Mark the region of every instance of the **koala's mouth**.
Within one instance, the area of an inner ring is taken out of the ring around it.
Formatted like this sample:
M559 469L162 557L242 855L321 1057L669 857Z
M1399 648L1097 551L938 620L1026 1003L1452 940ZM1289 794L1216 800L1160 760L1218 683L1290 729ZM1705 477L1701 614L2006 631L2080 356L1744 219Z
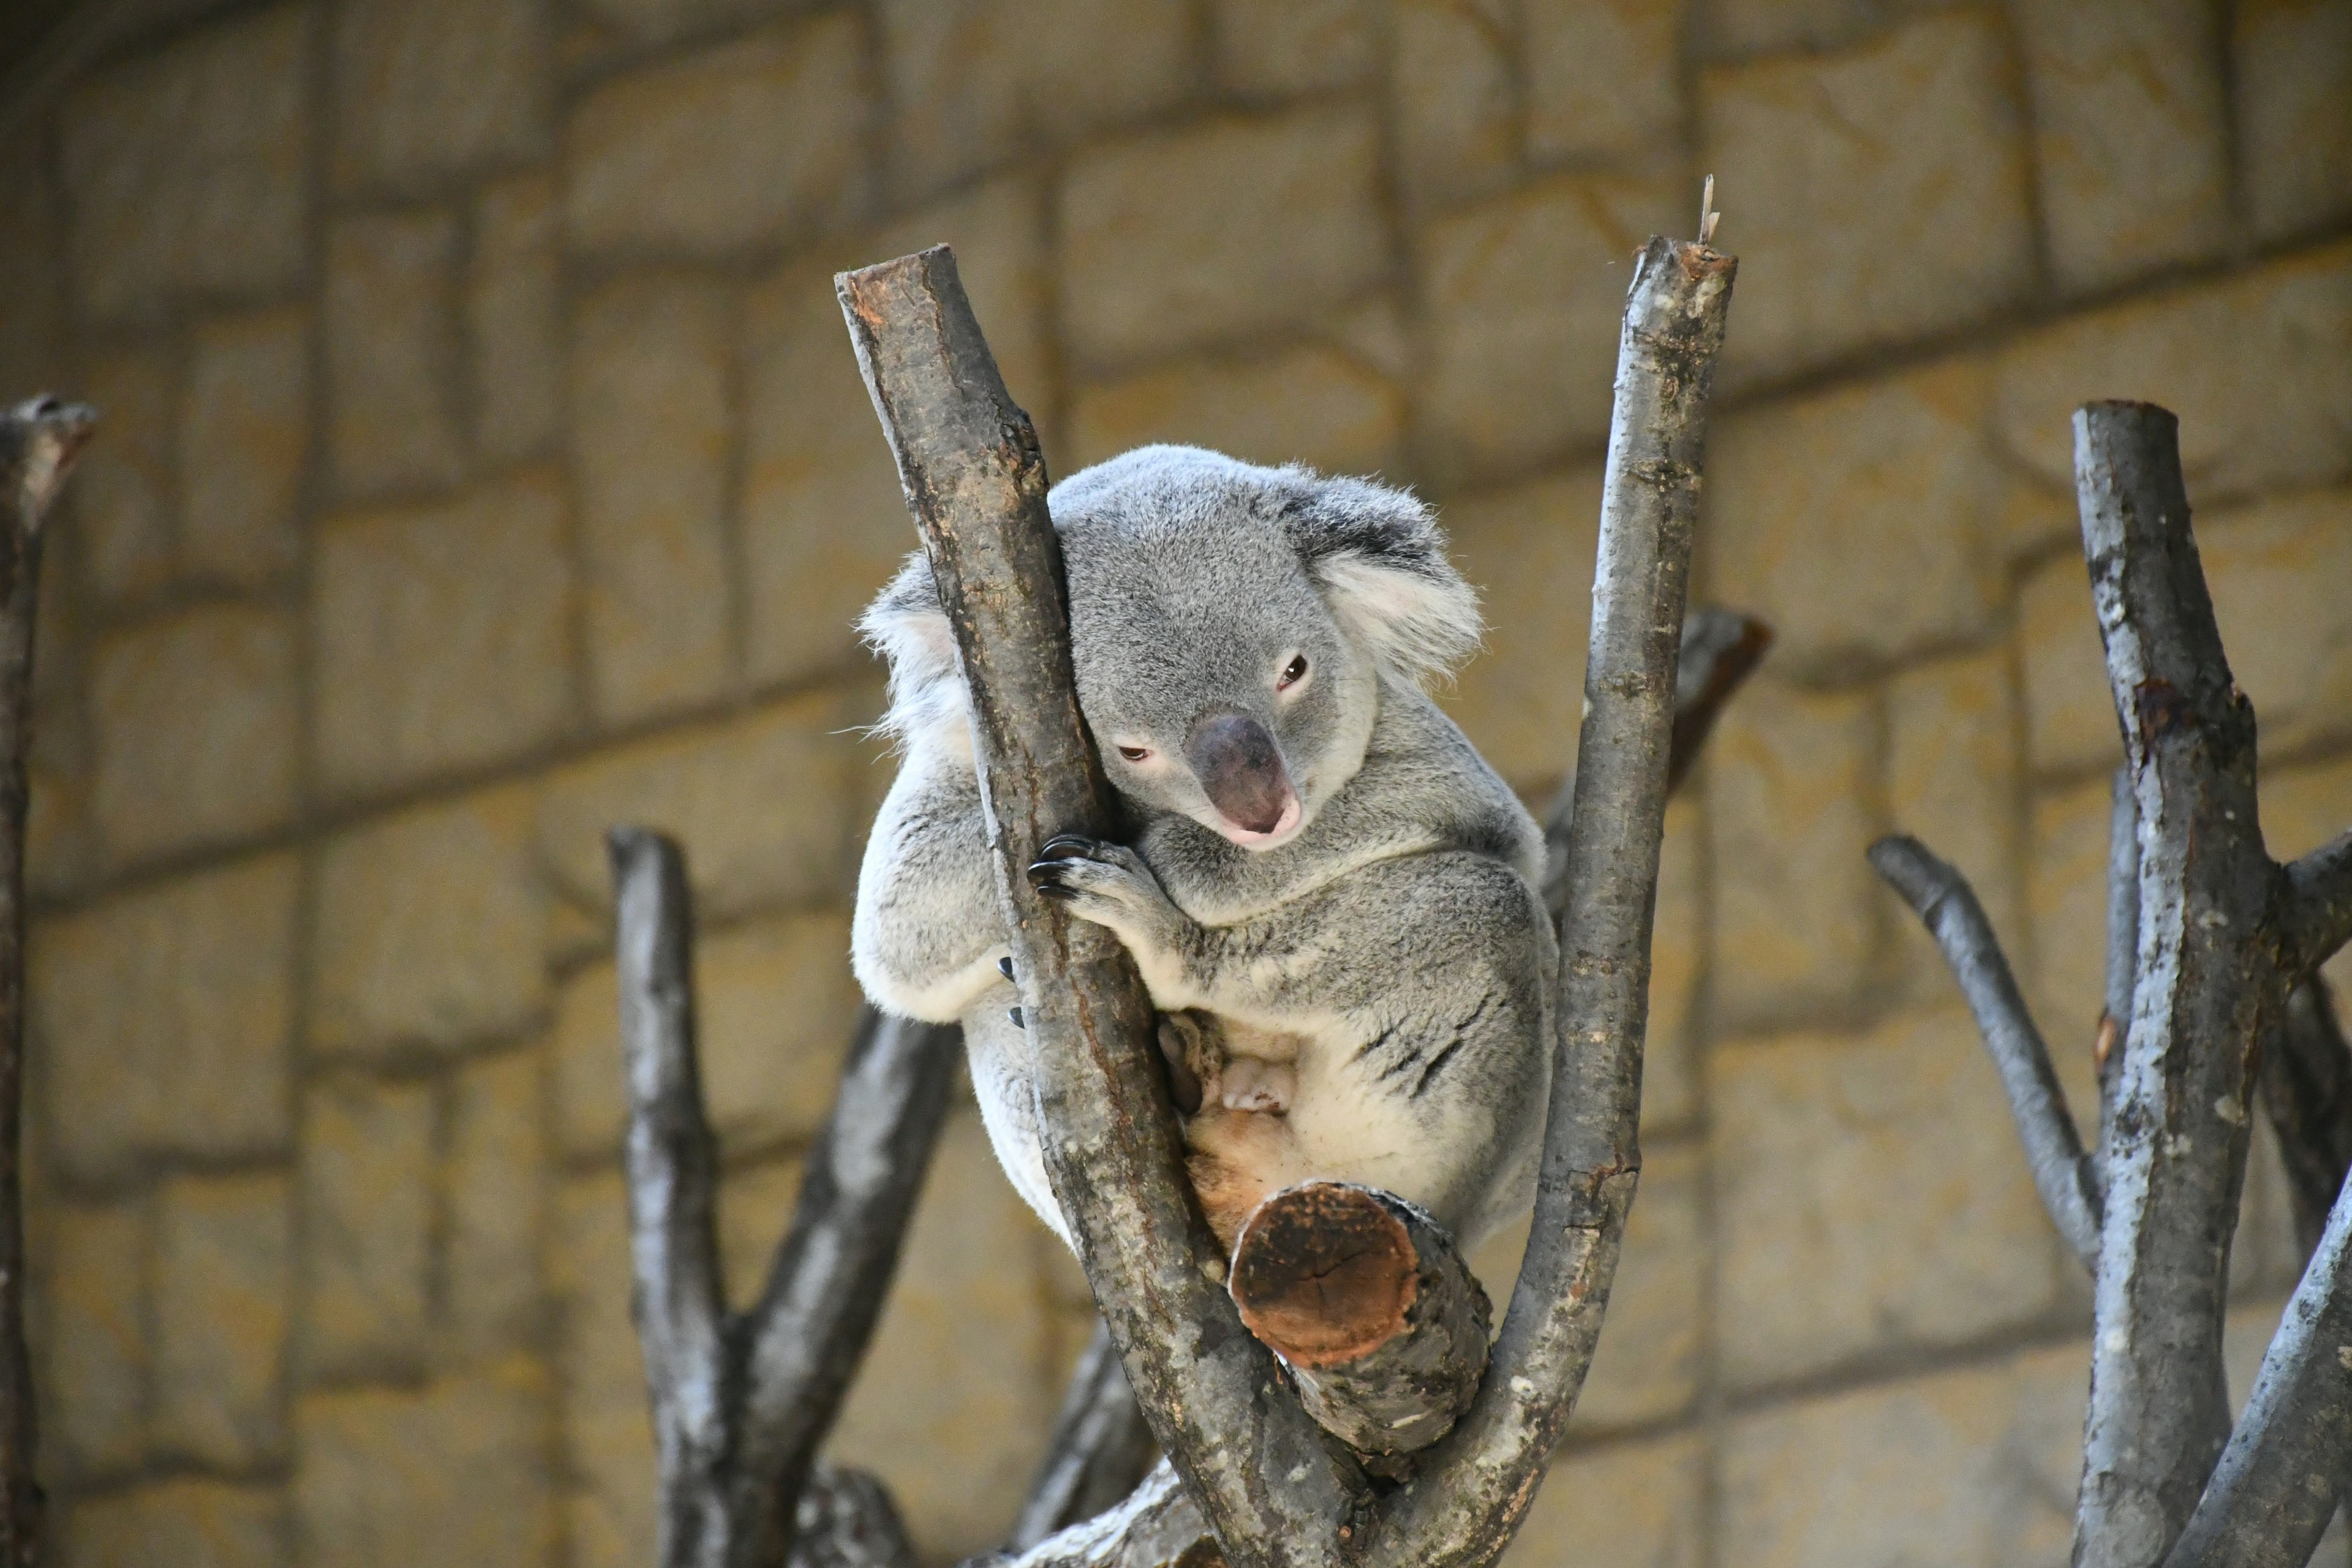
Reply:
M1278 815L1272 826L1261 832L1234 822L1220 813L1212 826L1230 841L1244 848L1257 851L1272 848L1297 837L1304 823L1304 810L1296 795L1286 795Z

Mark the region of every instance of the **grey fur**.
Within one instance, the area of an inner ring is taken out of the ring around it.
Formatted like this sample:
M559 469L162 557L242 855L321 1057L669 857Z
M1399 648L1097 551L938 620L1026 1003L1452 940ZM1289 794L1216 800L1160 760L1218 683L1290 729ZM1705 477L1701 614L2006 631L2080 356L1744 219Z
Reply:
M1111 779L1138 823L1133 847L1058 840L1031 875L1041 888L1122 937L1171 1025L1162 1030L1181 1101L1200 1098L1185 1126L1202 1202L1225 1237L1263 1193L1310 1176L1364 1181L1423 1205L1468 1246L1530 1202L1550 1062L1556 944L1539 897L1543 844L1535 821L1423 689L1476 646L1475 596L1448 563L1430 512L1411 496L1366 481L1256 467L1194 448L1155 446L1065 479L1048 498L1067 564L1077 691ZM997 967L1008 946L990 871L956 658L926 562L917 554L877 601L863 626L892 667L891 731L905 754L866 848L853 934L857 977L882 1008L964 1026L983 1118L1007 1173L1049 1225L1065 1231L1043 1174L1025 1038L1008 1015L1019 997ZM1297 809L1268 837L1223 819L1185 757L1197 721L1224 713L1262 725L1276 739ZM1280 690L1276 680L1304 655L1307 675Z

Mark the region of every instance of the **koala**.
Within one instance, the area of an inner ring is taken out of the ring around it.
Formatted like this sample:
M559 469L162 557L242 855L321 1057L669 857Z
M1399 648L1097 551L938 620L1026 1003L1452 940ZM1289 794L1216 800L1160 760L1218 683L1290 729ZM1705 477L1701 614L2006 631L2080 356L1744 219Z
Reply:
M1308 1178L1363 1182L1421 1204L1467 1247L1531 1203L1550 1070L1557 943L1539 894L1545 847L1537 823L1424 690L1475 647L1482 627L1475 594L1450 564L1431 512L1409 494L1360 479L1255 466L1199 448L1139 448L1063 480L1047 499L1065 556L1077 697L1133 827L1129 844L1058 837L1027 872L1038 891L1116 934L1137 962L1156 1008L1196 1193L1225 1246L1263 1196ZM959 661L927 560L918 552L860 623L890 666L891 700L884 722L902 758L865 851L853 927L853 966L867 995L884 1011L963 1026L982 1120L1011 1181L1048 1226L1070 1239L1046 1180L1006 926L994 891Z

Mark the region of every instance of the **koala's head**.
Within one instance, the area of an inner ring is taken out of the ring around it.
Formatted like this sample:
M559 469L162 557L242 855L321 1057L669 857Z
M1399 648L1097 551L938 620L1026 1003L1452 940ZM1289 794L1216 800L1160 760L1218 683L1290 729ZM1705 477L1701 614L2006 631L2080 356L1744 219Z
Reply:
M1444 541L1426 508L1408 494L1368 481L1254 466L1196 448L1152 446L1080 472L1054 488L1048 501L1065 550L1077 693L1112 784L1139 805L1188 816L1246 848L1265 849L1293 838L1360 768L1385 679L1419 684L1444 674L1475 647L1481 627L1475 595L1444 556ZM903 732L963 715L952 644L926 561L918 553L866 615L864 629L892 662L893 706L885 726Z

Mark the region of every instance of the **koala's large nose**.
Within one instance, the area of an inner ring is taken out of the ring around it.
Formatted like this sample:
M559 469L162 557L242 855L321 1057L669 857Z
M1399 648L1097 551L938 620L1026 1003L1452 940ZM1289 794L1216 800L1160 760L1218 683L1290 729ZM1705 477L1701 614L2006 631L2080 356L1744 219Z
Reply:
M1280 752L1271 733L1258 721L1242 714L1228 713L1207 716L1196 722L1186 742L1185 755L1213 804L1234 824L1253 833L1271 833L1279 824L1293 795Z

